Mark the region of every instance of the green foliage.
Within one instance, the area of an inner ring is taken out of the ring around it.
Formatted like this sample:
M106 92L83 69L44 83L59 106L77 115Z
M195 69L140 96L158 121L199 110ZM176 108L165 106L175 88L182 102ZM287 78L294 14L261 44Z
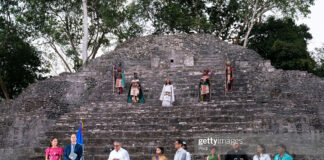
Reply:
M16 18L17 22L29 30L33 38L42 38L52 47L57 54L65 55L68 59L63 59L63 61L71 60L73 63L72 67L67 66L70 64L65 63L66 67L78 70L82 65L81 54L80 56L83 34L82 25L83 21L82 0L19 0L22 10L20 10L20 14ZM112 45L110 44L109 36L117 37L120 42L124 41L139 35L142 28L137 25L133 20L134 8L125 6L126 0L109 1L103 0L87 0L89 26L88 29L89 36L88 45L88 59L92 59L95 58L100 47ZM64 56L60 56L62 60Z
M48 72L42 66L49 67L40 57L45 54L38 51L28 43L40 38L47 47L51 47L54 52L55 56L51 53L46 53L50 59L59 57L70 71L77 70L82 66L82 62L80 53L81 47L81 41L83 37L82 22L83 13L82 10L82 0L6 0L0 2L1 44L0 48L1 54L0 78L9 92L10 97L13 97L20 93L23 88L39 79L44 79L40 75ZM135 23L138 13L136 9L137 5L125 6L126 0L111 1L101 0L88 0L89 39L88 44L88 59L94 59L100 47L111 45L109 38L113 37L117 37L119 42L121 42L137 36L142 33L142 28ZM72 66L69 66L69 62L73 62ZM5 96L1 91L0 96Z
M44 77L40 75L49 71L43 67L45 62L41 58L41 53L24 40L26 38L18 32L16 27L1 17L0 18L0 54L0 77L3 81L10 98L17 96L20 92L30 84L38 80L44 79ZM5 97L5 96L2 90L0 90L0 97Z
M205 14L207 10L206 3L208 2L205 0L171 0L169 1L156 1L152 2L150 10L152 18L154 29L155 27L155 34L170 33L178 33L176 32L185 33L211 33L211 26L208 21L207 14Z
M324 77L324 44L321 46L323 47L317 48L316 47L314 53L313 51L313 55L318 61L318 62L313 72L316 75L320 77Z
M240 15L236 12L239 10L240 6L239 2L236 0L229 0L229 2L223 1L218 1L218 5L214 5L207 9L207 13L209 14L210 18L209 18L211 26L211 32L215 33L217 36L224 40L229 39L230 39L231 33L231 29L232 29L237 26L234 26L234 23L240 22Z
M322 59L321 64L317 65L313 72L314 74L320 77L324 77L324 59L323 61Z
M150 0L136 0L136 2L142 6L143 10L147 10L141 14L153 23L154 30L154 34L185 33L206 33L213 34L222 39L231 41L234 37L238 41L240 41L246 28L252 17L255 0ZM271 11L280 12L285 15L293 18L299 15L307 16L310 12L309 8L314 4L314 0L307 0L303 1L297 0L258 0L258 8L257 6L258 13L255 19L261 19L264 13Z
M128 0L88 0L89 36L88 51L89 55L88 59L95 58L99 49L103 46L107 46L111 45L110 37L117 37L118 42L122 42L131 38L142 35L146 29L146 21L152 22L153 28L153 34L186 33L207 33L212 34L224 40L237 42L241 41L243 34L252 15L254 0L134 0L127 6ZM81 41L83 36L82 25L82 0L8 0L2 2L2 12L11 16L18 25L17 26L21 28L33 38L42 38L48 44L62 60L68 69L73 68L76 70L82 65L80 57L81 45ZM313 4L314 0L307 0L302 2L299 0L258 0L259 4L258 11L260 12L256 18L262 18L263 13L275 10L295 18L299 14L306 15L310 12L309 7ZM69 66L71 61L73 62L72 68Z
M240 43L251 19L253 12L254 0L135 0L126 6L127 0L88 0L89 38L88 47L88 59L94 59L101 47L112 45L110 37L116 37L119 43L141 35L147 30L147 22L153 23L153 34L188 33L205 33L212 34L224 40ZM1 35L1 65L0 75L9 91L11 96L17 95L24 87L38 79L43 78L38 75L46 71L40 67L45 65L41 58L40 53L28 43L27 39L30 41L40 38L55 51L56 56L47 54L51 57L60 57L68 69L76 71L83 65L80 54L83 35L82 25L83 21L82 0L6 0L0 1ZM323 66L316 66L315 62L311 59L307 50L307 40L312 38L308 31L308 27L304 25L297 26L292 19L300 15L306 15L310 13L309 7L314 4L314 0L259 0L258 13L255 19L261 20L251 32L249 47L255 50L264 57L271 60L277 68L290 69L296 69L312 71L318 75L322 74ZM272 18L263 23L261 19L266 11L277 11L291 18L279 20ZM69 62L73 63L70 68Z
M314 68L316 63L311 57L307 49L307 40L310 40L312 37L307 26L303 25L296 25L294 21L290 18L278 19L273 18L275 17L270 17L265 23L257 24L251 33L251 37L249 41L248 47L254 50L260 54L266 59L270 59L272 64L277 68L288 70L303 70L311 72Z

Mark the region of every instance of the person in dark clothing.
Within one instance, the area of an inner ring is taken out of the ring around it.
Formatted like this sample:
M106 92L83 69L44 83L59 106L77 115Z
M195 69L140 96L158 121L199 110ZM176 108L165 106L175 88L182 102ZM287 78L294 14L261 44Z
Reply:
M225 155L225 160L248 160L248 158L247 154L243 151L239 149L240 147L241 146L237 143L234 143L232 147L234 148L226 153L228 154Z
M81 145L76 142L77 140L76 134L72 134L71 137L71 144L67 145L64 150L63 159L66 160L80 160L83 154L83 150L82 145Z

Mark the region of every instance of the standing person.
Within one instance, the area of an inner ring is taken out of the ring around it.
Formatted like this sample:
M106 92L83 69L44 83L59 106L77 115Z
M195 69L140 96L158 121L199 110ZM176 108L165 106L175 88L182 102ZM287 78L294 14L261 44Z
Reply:
M45 160L61 160L63 153L63 149L59 147L58 146L58 139L56 138L52 138L50 141L50 147L48 147L45 151L46 155L45 153Z
M277 150L278 154L274 157L274 160L293 160L293 159L287 152L286 146L284 144L280 144L278 145L277 146Z
M191 156L189 151L188 153L187 147L187 144L184 140L183 143L182 147L186 152L186 160L191 160Z
M181 139L179 139L175 141L174 145L177 150L174 157L174 160L186 160L186 151L182 148L183 142Z
M267 154L265 154L266 152L265 146L261 144L258 144L257 147L257 153L258 154L254 155L253 160L271 160L270 156Z
M167 78L166 77L166 82L163 87L162 92L160 96L160 100L162 101L162 106L172 106L172 104L175 100L174 94L174 90L173 85L172 85L170 80Z
M228 59L225 65L225 73L226 79L225 77L226 81L226 85L225 88L226 86L225 91L228 92L230 91L231 93L233 89L233 82L234 78L233 67L232 69L231 64L229 60Z
M130 158L128 152L128 151L123 148L122 147L122 143L120 141L116 140L113 143L114 146L114 150L110 152L108 160L130 160Z
M121 67L121 62L118 67L116 72L115 83L115 87L119 90L119 94L122 94L123 90L124 86L125 88L125 83L124 72Z
M113 64L113 70L112 74L113 80L113 93L115 93L114 89L116 88L116 82L117 68L118 68L117 64Z
M140 86L140 81L138 77L136 72L134 73L134 77L131 81L131 84L129 90L127 102L128 100L128 103L134 103L132 104L139 103L144 103L144 98L141 85Z
M201 102L208 101L209 101L211 96L210 89L210 79L209 74L210 70L206 69L208 70L204 70L199 84L199 99Z
M63 159L66 160L80 160L83 154L83 149L81 145L77 143L76 144L77 139L76 134L72 134L70 140L71 138L71 144L67 145L64 150Z
M212 147L210 151L211 154L208 156L207 156L206 160L221 160L221 158L219 154L216 154L216 147Z
M152 157L152 160L167 160L167 158L163 155L164 153L164 148L162 147L157 147L156 150L156 155Z
M227 152L226 157L225 155L225 160L248 160L248 156L247 155L244 151L240 150L240 145L236 142L234 143L233 143L232 147L233 149Z

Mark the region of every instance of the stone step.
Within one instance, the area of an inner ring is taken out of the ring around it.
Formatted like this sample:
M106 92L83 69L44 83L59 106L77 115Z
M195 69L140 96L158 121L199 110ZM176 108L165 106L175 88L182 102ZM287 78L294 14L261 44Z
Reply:
M224 99L217 99L217 97L211 97L211 100L208 102L200 102L200 99L197 94L197 96L188 96L185 98L177 98L176 96L176 99L174 103L174 107L185 106L189 106L193 104L194 103L199 103L194 105L199 107L205 105L213 105L213 103L216 105L227 105L229 104L228 101L224 101ZM159 107L161 107L161 103L163 103L157 97L153 99L145 98L144 96L145 102L146 103L142 103L136 104L127 103L127 98L119 99L118 101L121 103L109 104L109 103L113 102L117 102L113 99L107 99L103 102L107 102L107 105L104 107L126 107L143 108L143 106L153 105ZM238 98L228 98L225 100L229 100L234 101L241 104L249 103L255 100L251 99L247 99L249 98L244 99ZM94 101L98 99L93 99Z
M199 85L198 83L196 84L188 85L174 84L174 91L177 95L178 94L189 92L199 92ZM242 91L248 91L248 90L252 91L252 88L245 84L234 84L233 87L233 94L231 95L236 94L236 95L240 94L243 95L247 93ZM151 85L146 84L142 84L141 86L144 93L149 92L154 92L156 95L156 91L162 91L163 86L161 84ZM218 84L212 84L210 88L211 90L211 92L216 91L223 91L225 90L224 83L220 83ZM109 87L105 88L107 89L97 89L104 93L105 92L107 92L109 94L111 94L113 89ZM128 94L129 90L129 87L127 87L123 89L123 93ZM118 89L114 88L115 92L119 90Z
M134 125L144 125L146 124L150 125L171 124L180 124L187 125L193 123L201 122L203 126L204 125L208 125L213 124L217 125L230 124L244 123L249 122L253 122L256 120L260 120L265 119L271 117L260 113L253 113L249 116L243 116L242 114L238 114L234 116L229 115L211 116L209 114L205 114L189 116L167 117L168 115L161 114L162 117L156 117L158 116L150 117L146 117L141 114L137 115L131 114L119 114L115 113L118 115L111 116L111 113L109 116L105 114L92 114L86 117L82 117L82 121L89 126L100 126L117 124ZM63 126L69 126L69 124L65 124L66 120L61 120L56 122L56 126L60 127ZM77 122L81 119L78 117L71 117L69 121L73 122ZM131 115L135 117L133 119L126 116L131 116Z
M243 128L238 126L240 128L226 128L218 129L220 128L206 130L196 129L190 129L186 130L182 129L174 130L137 130L102 130L98 129L92 130L84 130L83 134L84 134L85 137L89 137L86 139L97 138L114 139L122 137L126 138L130 138L139 139L147 137L152 137L158 139L166 139L164 138L176 139L180 137L190 137L195 135L210 134L220 134L233 133L231 134L238 133L264 133L270 130L266 128L253 128L253 126L247 128ZM72 130L62 130L50 131L46 132L46 135L50 137L55 136L53 137L58 137L60 139L69 138L71 134L76 133L78 129L78 123L75 128ZM123 142L126 143L128 142Z
M162 112L165 108L169 108L170 107L165 107L161 108L161 107L158 109L151 110L149 111L120 110L116 110L109 108L103 108L92 110L81 109L81 111L77 112L77 111L72 114L68 116L61 116L64 118L70 118L72 121L74 116L82 115L86 115L82 116L85 120L87 117L96 119L98 117L119 117L120 119L125 118L129 115L137 116L137 115L142 117L140 118L144 118L147 117L147 119L154 118L169 118L167 119L176 118L197 118L200 116L204 116L204 118L209 119L211 118L214 119L226 117L227 118L232 118L234 117L241 118L245 116L242 113L251 115L252 116L255 114L259 115L263 115L259 113L261 113L266 109L262 108L241 108L225 110L203 110L198 108L196 109L190 109L184 108L187 112L182 112L183 108L179 109L175 110L170 110ZM203 117L200 118L203 119ZM92 112L90 113L87 112ZM162 117L159 116L164 116Z
M214 99L213 103L217 104L219 101L230 100L236 100L238 101L246 99L251 99L253 98L252 94L253 92L249 90L244 90L244 88L238 88L238 92L236 89L232 92L227 92L226 96L225 91L222 89L212 89L211 92L212 99ZM175 99L178 100L182 99L187 100L196 100L200 97L198 96L199 92L194 90L187 90L183 89L183 91L179 92L180 91L175 91ZM102 92L102 94L97 97L100 98L104 99L104 102L111 101L120 102L118 101L124 102L127 98L127 94L125 93L116 95L116 97L110 95L112 91L108 92ZM160 89L156 89L151 91L143 90L144 98L147 100L157 100L159 99L161 90ZM245 94L245 96L240 96L240 94Z
M247 107L246 106L241 108L235 107L229 108L231 107L225 108L225 107L221 109L207 109L195 107L196 108L185 108L187 107L182 108L170 109L168 109L173 107L164 107L158 106L158 107L150 109L145 109L141 108L131 109L126 108L121 109L112 107L104 107L92 109L87 109L81 108L80 111L74 111L76 112L70 114L70 116L61 116L64 117L72 117L76 115L80 115L82 114L98 116L100 115L109 117L115 115L119 117L123 116L127 116L127 114L139 114L144 117L145 116L150 116L150 114L155 113L160 113L160 115L166 115L170 117L177 115L181 116L194 117L197 115L203 115L208 117L210 115L214 117L228 117L240 115L240 112L252 114L253 113L257 113L261 112L265 110L265 108ZM151 117L158 117L160 116L151 115ZM184 108L186 112L183 112Z
M125 110L118 110L118 108L106 108L97 108L95 112L91 109L83 109L80 111L75 113L68 116L62 116L63 121L68 118L71 121L75 120L76 122L80 119L76 117L82 116L85 120L88 116L89 118L94 117L118 117L123 118L128 116L126 115L140 116L143 118L152 114L157 113L161 113L160 115L170 116L169 119L172 119L172 116L177 115L173 113L179 113L179 117L174 118L186 117L205 116L225 117L230 118L234 116L250 115L261 116L265 117L273 115L268 113L262 114L266 109L267 113L272 111L276 113L277 109L272 109L270 110L265 107L259 108L252 108L254 107L248 108L245 107L241 109L243 110L237 109L230 110L229 108L226 110L206 110L198 112L193 109L191 110L186 108L187 111L185 113L181 113L180 109L161 112L159 112L160 109L156 107L155 109L151 110L150 109L146 110L141 109L141 110L137 112L138 108L133 111L132 109L125 108ZM292 110L281 111L283 113L287 113L287 118L291 117L298 117L298 113L307 111L307 108L296 108ZM173 107L162 107L167 109ZM92 112L90 114L87 112ZM155 117L154 115L150 117ZM311 116L311 112L309 115ZM253 117L248 117L251 118ZM61 121L56 121L59 122Z
M249 111L249 109L256 111L267 108L260 106L256 106L255 103L248 104L238 103L233 102L228 104L221 104L217 105L213 104L197 104L190 106L181 106L165 107L161 107L159 103L155 106L149 106L142 104L138 104L143 106L132 105L128 105L119 107L114 107L113 102L109 106L105 103L94 104L90 104L80 108L83 111L94 111L99 112L103 111L110 112L114 112L123 113L121 112L130 113L147 113L156 112L169 114L171 112L187 110L183 113L190 115L192 110L194 113L198 113L203 112L203 113L212 111L217 112L231 113L234 111L239 111L240 109L244 110ZM80 114L78 113L80 112L76 111L72 113L69 114ZM93 113L94 112L90 112L89 114ZM114 104L117 106L120 106L118 105Z
M190 123L184 122L174 122L174 124L171 120L171 122L163 124L144 124L146 123L138 124L130 124L122 123L122 126L118 124L110 124L108 121L107 124L100 125L96 125L88 126L84 127L84 130L93 131L99 130L108 132L109 131L121 130L126 131L150 130L168 130L172 131L173 130L175 131L182 130L186 133L186 130L211 130L216 129L216 128L221 130L223 129L225 130L229 128L233 129L248 128L255 128L255 127L260 125L260 121L253 122L255 121L236 122L220 123L209 123L209 124L202 122L195 122ZM72 129L76 128L74 126L70 127L64 126L54 126L53 129L56 130Z

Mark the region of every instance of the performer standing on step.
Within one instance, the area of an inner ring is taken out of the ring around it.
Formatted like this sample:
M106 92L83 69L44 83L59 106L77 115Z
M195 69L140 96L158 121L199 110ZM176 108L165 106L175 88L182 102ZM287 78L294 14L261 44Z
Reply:
M118 67L116 72L115 83L116 88L119 90L119 94L122 94L123 90L123 89L125 86L124 70L123 72L122 70L121 65L121 62Z
M162 106L172 106L172 104L175 100L174 94L174 90L173 85L172 85L170 80L167 78L166 77L166 82L163 87L162 92L160 96L160 100L162 101Z
M199 99L201 102L208 101L209 101L211 97L210 88L211 84L210 86L210 79L209 75L210 71L211 70L207 69L203 72L199 85Z
M225 91L227 92L231 91L229 92L232 92L233 86L233 78L234 80L233 68L232 68L229 60L227 60L227 62L225 64L225 70L226 82Z
M140 83L140 81L138 77L136 72L134 73L134 77L131 81L131 84L129 90L127 102L128 100L128 103L134 103L132 104L139 103L144 103L144 98L142 90Z

